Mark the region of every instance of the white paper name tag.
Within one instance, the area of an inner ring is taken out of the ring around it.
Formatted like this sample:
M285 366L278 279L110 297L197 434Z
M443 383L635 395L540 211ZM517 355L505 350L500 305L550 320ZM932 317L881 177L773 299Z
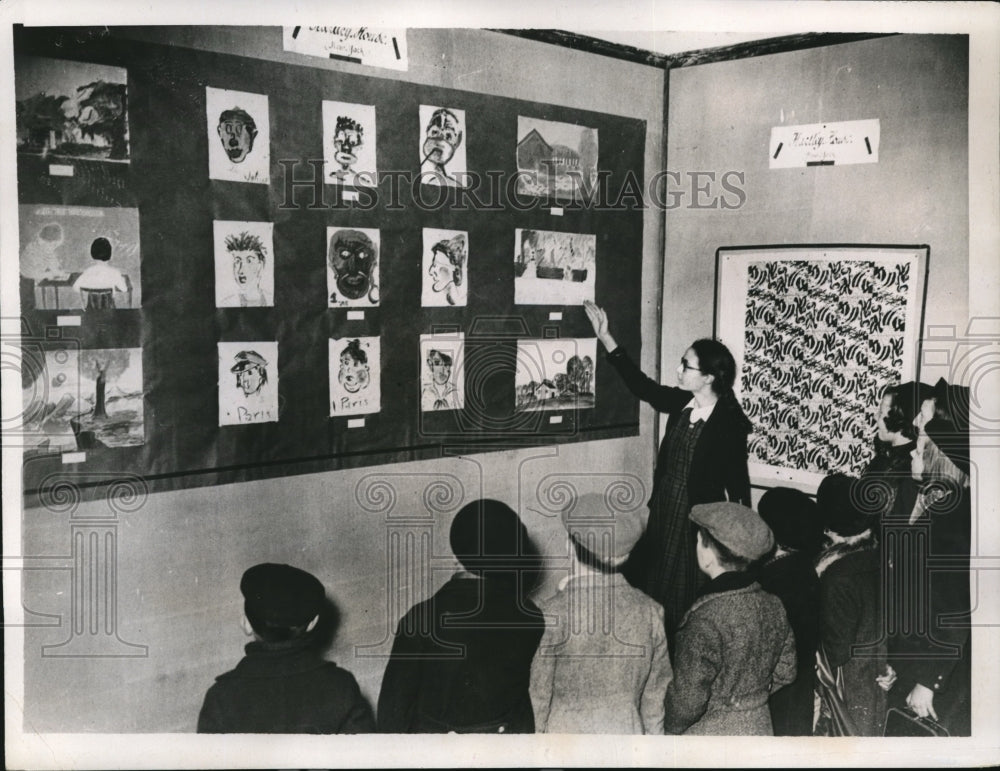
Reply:
M363 428L365 425L365 418L354 418L348 420L347 424L348 428Z
M365 317L364 311L356 310L351 310L347 312L347 320L358 320L363 321Z
M563 415L555 415L554 416L550 416L549 421L550 425L555 424L559 424L563 422Z
M81 316L77 315L73 315L71 316L61 316L57 317L57 325L61 327L77 326L81 326Z
M50 164L49 169L50 176L73 177L75 169L72 165Z
M71 464L86 462L86 452L74 452L72 453L62 453L61 459L63 464Z

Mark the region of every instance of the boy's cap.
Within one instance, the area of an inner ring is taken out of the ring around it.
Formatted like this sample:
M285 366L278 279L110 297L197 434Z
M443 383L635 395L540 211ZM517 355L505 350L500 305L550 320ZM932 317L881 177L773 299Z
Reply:
M250 568L242 576L240 589L245 599L245 607L248 617L253 617L272 626L285 627L305 626L320 613L325 599L325 591L321 582L310 573L286 564L264 563Z
M725 501L694 505L689 516L693 522L705 528L711 536L735 554L751 561L756 560L768 553L774 547L774 537L772 531L760 516L750 508L738 503Z
M261 355L254 351L239 351L235 357L237 361L230 369L231 372L238 372L251 367L267 367L267 361Z
M771 529L776 542L783 547L804 551L816 551L822 545L823 529L816 504L808 495L796 489L785 487L776 487L765 492L758 504L759 515Z
M592 493L581 496L574 506L565 509L562 514L562 522L570 536L603 562L607 563L628 555L644 532L645 525L638 511L612 511L607 504L603 494Z

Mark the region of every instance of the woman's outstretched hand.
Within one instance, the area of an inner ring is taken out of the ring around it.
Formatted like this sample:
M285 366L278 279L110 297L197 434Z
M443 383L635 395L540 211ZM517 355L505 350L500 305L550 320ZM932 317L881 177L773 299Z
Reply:
M608 320L606 312L592 301L585 300L583 304L587 316L593 327L595 334L609 352L613 351L618 346L610 333Z

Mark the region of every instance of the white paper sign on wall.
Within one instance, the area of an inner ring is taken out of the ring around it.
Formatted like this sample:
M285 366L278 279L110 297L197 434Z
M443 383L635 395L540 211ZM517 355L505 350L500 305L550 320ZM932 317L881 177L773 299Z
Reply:
M283 28L283 49L307 55L350 61L360 64L404 71L408 69L406 28L385 28L327 25L323 26L287 26Z
M843 122L772 127L769 154L769 167L773 169L870 163L877 163L880 133L880 119L870 119Z

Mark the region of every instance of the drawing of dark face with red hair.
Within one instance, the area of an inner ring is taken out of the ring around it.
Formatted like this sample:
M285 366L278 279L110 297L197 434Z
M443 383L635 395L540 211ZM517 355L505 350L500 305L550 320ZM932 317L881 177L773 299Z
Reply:
M254 140L258 132L254 119L245 111L237 107L232 109L223 111L220 115L217 131L220 139L230 161L237 163L242 163L253 148Z
M336 278L337 288L346 299L354 300L364 297L369 291L372 285L373 272L377 263L377 249L367 234L357 230L347 229L337 232L331 240L328 256L328 263Z

